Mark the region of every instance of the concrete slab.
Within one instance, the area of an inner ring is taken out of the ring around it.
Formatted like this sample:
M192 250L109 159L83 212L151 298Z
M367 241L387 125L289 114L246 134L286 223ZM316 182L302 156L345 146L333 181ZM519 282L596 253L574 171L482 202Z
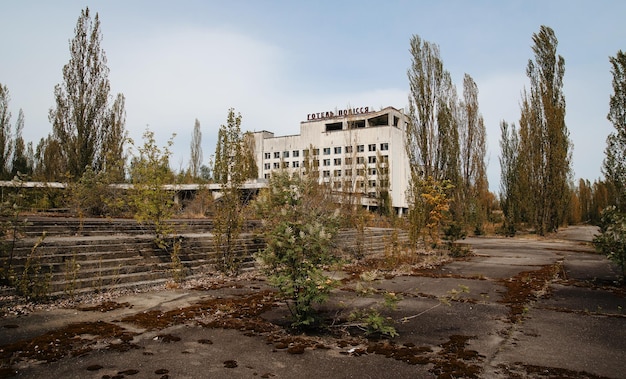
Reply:
M554 308L558 310L579 312L586 313L596 313L626 317L626 299L623 294L596 289L562 285L558 284L552 284L550 288L551 295L546 299L541 301L540 306L548 308Z
M574 371L582 371L601 376L615 378L622 377L626 371L626 331L624 318L575 314L539 309L535 309L529 312L528 317L516 330L509 341L502 349L495 360L491 362L492 366L517 362L521 362L525 364L556 368L562 368Z
M50 377L74 379L112 377L124 372L137 372L125 377L150 378L157 378L167 375L171 378L249 378L253 377L272 378L381 378L385 377L404 378L435 378L428 370L429 366L409 365L403 362L375 354L363 356L354 356L349 353L352 346L319 349L308 348L301 354L290 354L287 349L277 349L262 338L245 336L243 332L233 330L213 329L185 325L173 327L160 331L160 335L169 335L177 337L181 340L167 343L160 339L146 334L136 341L139 348L123 352L118 352L102 350L83 357L66 359L62 362L56 362L31 368L22 372L19 378L35 378ZM93 371L98 365L103 367Z

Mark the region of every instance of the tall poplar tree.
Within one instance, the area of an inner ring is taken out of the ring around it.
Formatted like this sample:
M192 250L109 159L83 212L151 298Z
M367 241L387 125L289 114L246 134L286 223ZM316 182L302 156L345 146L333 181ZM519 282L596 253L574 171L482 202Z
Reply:
M415 34L410 41L411 65L408 71L410 90L408 123L405 135L405 142L410 168L410 187L408 193L409 203L409 222L412 224L410 238L415 243L418 236L427 225L432 225L433 214L437 220L437 228L444 220L449 208L449 202L458 199L458 192L454 192L451 199L449 193L459 188L459 107L456 91L448 71L444 69L438 45L425 41Z
M24 126L24 115L22 110L20 109L15 127L13 150L11 169L11 177L15 177L18 173L24 175L28 175L32 174L32 166L27 157L26 145L23 138L22 133Z
M103 131L103 142L99 159L98 168L107 174L107 181L113 183L119 183L125 180L126 157L124 151L127 140L127 133L125 127L126 119L125 102L125 98L123 94L118 94L110 110L107 125L107 129Z
M470 75L465 74L463 85L463 100L462 104L463 114L459 134L459 149L461 172L461 201L463 205L463 221L472 225L476 231L482 231L482 225L486 218L488 195L488 184L485 159L487 150L486 141L486 130L483 118L479 110L478 95L478 87Z
M9 109L10 96L8 88L0 83L0 179L7 180L5 179L10 179L10 174L12 155L11 118L11 113Z
M69 42L70 60L63 68L63 84L56 85L54 90L55 106L49 110L49 119L53 126L52 137L60 144L62 157L67 172L55 173L58 178L67 173L74 179L79 178L88 166L97 172L101 170L102 161L98 158L104 155L103 144L111 126L111 119L109 105L110 84L108 78L109 70L105 53L101 46L102 35L100 29L100 22L98 13L93 19L88 7L81 11L75 29L75 37Z
M409 121L406 132L406 147L412 171L425 178L432 177L439 180L443 175L442 169L444 156L440 154L440 144L444 142L439 139L439 121L448 120L446 113L450 111L449 106L449 99L452 84L449 73L444 69L438 45L423 40L415 34L410 41L410 52L412 56L412 61L408 73L410 87L409 104Z
M191 159L190 157L189 169L192 179L197 179L200 175L200 168L202 163L203 155L201 144L202 140L202 133L200 127L200 122L196 118L194 125L193 133L192 138L190 145Z
M602 169L606 179L614 189L614 196L611 202L615 204L621 212L626 212L626 54L620 50L615 57L610 57L611 71L613 76L612 83L614 93L610 96L609 111L607 117L615 129L608 137Z
M520 121L520 141L519 152L520 174L527 183L523 191L527 196L523 203L529 207L529 218L537 233L542 235L546 233L556 231L565 220L569 195L569 182L571 175L571 144L567 127L565 123L565 100L563 94L563 78L565 70L565 61L557 52L558 42L553 29L542 25L538 33L533 34L533 45L534 60L529 60L526 71L527 75L530 80L530 89L524 92Z

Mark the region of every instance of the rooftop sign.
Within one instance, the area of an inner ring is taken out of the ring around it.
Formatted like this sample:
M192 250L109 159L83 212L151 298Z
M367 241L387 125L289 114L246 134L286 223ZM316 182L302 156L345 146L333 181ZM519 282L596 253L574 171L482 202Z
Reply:
M366 114L370 112L369 107L358 107L356 108L339 110L337 115L332 111L321 112L315 113L311 113L307 115L307 121L321 120L336 117L344 117L350 115Z

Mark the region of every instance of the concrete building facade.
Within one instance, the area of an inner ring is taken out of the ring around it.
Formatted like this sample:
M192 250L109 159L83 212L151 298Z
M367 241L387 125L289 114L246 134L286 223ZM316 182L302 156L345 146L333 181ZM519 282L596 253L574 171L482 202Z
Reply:
M403 111L389 106L376 112L370 107L355 108L308 114L306 120L300 123L300 135L275 136L271 131L254 132L255 159L257 163L259 178L268 179L275 170L286 170L293 174L317 175L320 183L326 183L339 195L354 195L362 205L369 207L377 207L381 205L384 193L396 212L402 214L408 209L407 198L407 191L409 183L409 163L404 143L407 121Z

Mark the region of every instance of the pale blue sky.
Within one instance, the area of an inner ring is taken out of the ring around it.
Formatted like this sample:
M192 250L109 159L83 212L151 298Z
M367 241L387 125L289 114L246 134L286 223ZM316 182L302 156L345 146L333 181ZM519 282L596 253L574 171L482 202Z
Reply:
M215 148L215 137L231 106L243 116L243 130L270 130L279 135L299 133L299 123L310 113L354 106L405 108L408 103L409 40L413 34L439 45L444 63L461 93L464 72L470 74L478 84L480 107L486 124L489 144L488 169L491 190L498 191L499 173L499 121L518 122L520 94L526 84L525 67L531 56L532 35L543 25L553 28L559 41L558 53L566 60L564 92L567 104L566 121L574 144L573 163L576 178L599 179L606 137L613 129L606 119L612 84L608 57L626 49L626 27L623 22L626 1L545 1L237 1L5 1L0 2L0 83L7 85L12 96L10 105L15 123L20 107L24 110L26 123L24 137L35 143L52 130L46 115L53 104L53 87L62 81L61 67L69 60L68 41L73 37L76 20L85 5L100 15L103 38L101 47L106 51L113 94L121 92L126 96L127 128L137 142L148 124L162 145L175 132L173 168L188 167L190 137L196 117L201 122L205 163Z

